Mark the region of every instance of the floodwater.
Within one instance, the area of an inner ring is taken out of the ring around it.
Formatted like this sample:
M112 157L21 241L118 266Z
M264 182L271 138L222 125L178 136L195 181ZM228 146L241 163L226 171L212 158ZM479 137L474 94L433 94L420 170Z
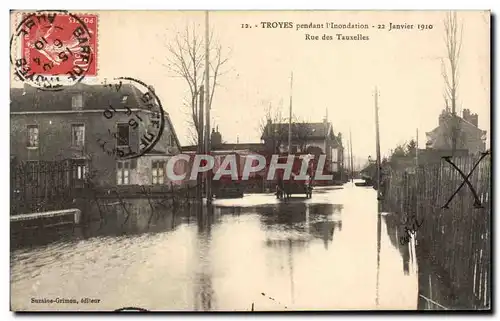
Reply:
M399 246L398 224L390 214L381 215L379 235L377 231L377 203L375 190L346 183L343 187L318 188L311 199L296 197L286 202L278 200L272 194L252 194L240 199L216 200L211 208L203 208L204 216L200 216L200 208L173 212L145 200L128 200L128 209L109 201L103 212L107 220L83 227L34 234L13 239L11 254L11 306L13 310L111 310L127 307L134 307L161 311L184 310L215 310L232 311L269 310L417 309L418 285L413 245ZM35 303L38 299L74 299L77 303ZM97 299L98 303L83 303L84 298Z

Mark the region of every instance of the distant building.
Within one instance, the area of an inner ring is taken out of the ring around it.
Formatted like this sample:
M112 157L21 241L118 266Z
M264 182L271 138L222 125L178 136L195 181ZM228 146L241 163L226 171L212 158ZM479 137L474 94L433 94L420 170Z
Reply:
M454 117L457 125L457 129L456 150L467 150L469 154L476 154L480 152L484 152L486 147L485 143L487 132L478 128L478 114L471 114L470 109L463 109L463 117L455 116L448 110L443 110L439 118L439 125L431 131L426 133L427 138L426 149L443 150L452 150L452 132Z
M212 129L210 140L211 148L211 152L217 152L217 155L226 152L229 154L235 152L250 153L263 153L265 150L265 145L261 143L223 143L222 136L218 129L218 125L217 127ZM197 145L189 145L187 146L183 146L182 149L183 152L196 152L198 147Z
M340 176L344 166L344 150L341 133L335 134L331 123L325 118L322 123L292 123L292 132L290 153L308 153L313 154L317 157L321 154L326 154L326 166L330 172L334 174L334 180L341 180ZM267 149L276 152L285 152L288 148L288 141L289 123L273 123L269 120L263 131L262 139Z
M130 117L125 113L116 112L110 120L103 116L104 111L111 105L117 108L127 105L133 112L151 113L138 98L142 93L134 85L124 84L119 91L109 89L102 85L93 85L77 84L57 92L41 91L29 86L11 89L10 123L11 127L11 155L18 161L32 162L71 159L79 160L80 165L74 172L75 179L83 179L88 173L90 165L97 184L102 186L125 185L146 185L166 183L166 162L170 156L180 152L180 144L168 114L165 110L164 132L152 151L139 158L123 161L117 161L117 156L106 154L98 140L102 136L106 138L106 148L111 150L117 146L139 146L140 139L145 133L145 126L137 126L135 130L127 123ZM110 129L114 131L115 137L109 134Z

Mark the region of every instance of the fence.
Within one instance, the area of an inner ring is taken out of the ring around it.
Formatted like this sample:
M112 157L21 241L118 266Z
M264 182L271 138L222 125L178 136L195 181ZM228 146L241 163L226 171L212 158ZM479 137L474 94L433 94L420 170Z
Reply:
M485 309L490 308L491 274L490 264L491 224L491 156L487 155L482 159L478 156L457 157L450 159L467 177L477 162L478 164L468 179L476 193L482 207L478 208L474 193L457 170L444 159L439 163L420 166L411 174L404 170L391 171L384 189L384 198L383 203L386 210L399 214L404 228L405 217L415 215L421 226L416 233L416 250L419 267L419 297L423 298L419 304L420 308ZM434 304L429 305L429 300L438 303L441 307ZM460 191L454 196L455 191L461 186ZM447 209L442 207L449 202Z
M75 192L80 188L84 187L84 178L88 169L82 161L78 160L64 160L62 161L43 161L11 162L11 215L35 212L64 209L72 204L75 196Z

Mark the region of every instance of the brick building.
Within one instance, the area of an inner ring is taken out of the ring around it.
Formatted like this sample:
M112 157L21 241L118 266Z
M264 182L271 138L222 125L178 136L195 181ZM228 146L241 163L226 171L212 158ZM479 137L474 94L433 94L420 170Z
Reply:
M326 154L326 166L329 172L333 174L336 181L340 181L344 162L344 150L341 133L335 134L331 123L324 118L323 122L313 123L292 123L291 129L292 133L291 138L291 153L309 153L318 156L321 154ZM267 149L276 152L282 152L287 151L289 123L273 123L268 119L261 138Z
M11 128L11 157L24 162L53 161L69 159L77 160L80 164L74 175L78 179L82 179L91 172L97 184L103 186L126 185L146 185L166 183L166 174L165 167L169 157L180 152L180 144L167 111L164 113L164 132L153 150L137 159L118 161L116 155L111 155L102 148L103 140L107 151L118 147L129 147L137 149L151 119L151 112L139 98L144 94L132 84L123 84L119 91L113 90L103 85L93 85L77 84L57 92L41 91L27 85L23 88L11 88L10 120ZM134 128L128 125L130 116L124 112L119 112L126 107L135 113L143 115L144 123ZM117 111L111 119L107 119L103 113L111 104Z

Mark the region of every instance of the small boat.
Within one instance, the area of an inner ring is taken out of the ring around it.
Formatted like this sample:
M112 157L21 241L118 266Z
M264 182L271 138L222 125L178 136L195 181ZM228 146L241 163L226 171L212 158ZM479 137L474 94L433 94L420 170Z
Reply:
M363 187L368 186L373 186L373 184L371 180L366 178L364 182L355 182L355 186L359 186Z

